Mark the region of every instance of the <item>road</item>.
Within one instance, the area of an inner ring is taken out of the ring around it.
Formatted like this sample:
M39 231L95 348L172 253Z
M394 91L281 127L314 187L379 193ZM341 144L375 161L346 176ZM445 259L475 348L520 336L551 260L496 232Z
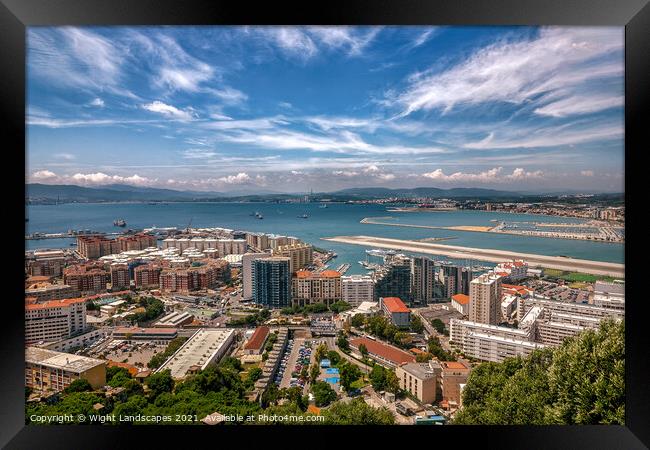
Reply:
M624 264L568 258L557 256L549 256L490 249L483 249L396 239L367 236L338 236L330 238L320 238L324 240L366 246L437 255L458 259L472 259L497 263L515 259L524 259L533 267L538 266L566 271L575 271L589 274L610 276L620 278L625 278Z
M423 325L427 334L425 337L433 336L438 338L442 348L448 352L452 352L453 350L451 346L449 345L447 336L440 334L437 331L426 318L421 315L417 308L413 308L411 311L414 315L420 318Z

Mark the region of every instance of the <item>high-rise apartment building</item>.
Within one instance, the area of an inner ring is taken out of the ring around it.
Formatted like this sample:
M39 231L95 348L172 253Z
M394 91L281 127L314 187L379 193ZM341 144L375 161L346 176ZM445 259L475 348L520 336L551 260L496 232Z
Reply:
M83 298L75 298L73 299L52 300L39 303L33 303L25 305L25 340L26 344L55 341L66 338L85 330L86 326L86 300Z
M253 298L256 303L271 308L280 308L290 306L291 298L291 273L290 269L291 259L287 257L281 257L275 256L257 259L253 261Z
M78 264L64 269L64 284L71 286L74 290L78 291L82 295L89 293L98 293L106 290L107 284L110 280L110 272L105 269L103 264L99 263L90 263L88 264Z
M290 258L290 269L292 274L312 264L313 260L313 248L311 245L304 243L298 243L279 246L272 251L274 256L286 257Z
M470 286L469 320L473 322L496 325L500 321L501 313L500 309L502 293L502 286L501 277L493 272L489 272L478 277L471 281Z
M383 297L397 297L410 304L411 302L411 272L410 261L407 259L394 259L393 261L374 272L375 288L374 296L376 301Z
M158 288L160 284L160 275L162 270L162 266L152 263L136 266L134 272L134 279L136 288L141 288L145 289L152 288Z
M411 287L412 303L419 305L426 305L434 300L435 270L434 261L427 257L413 257L411 260Z
M129 289L130 285L130 281L129 268L127 264L119 263L114 263L110 265L111 283L111 287L112 291L116 291L120 290Z
M362 302L370 302L374 301L374 282L371 276L365 275L353 275L349 276L341 276L341 294L342 300L355 307L359 306Z
M326 270L319 273L315 273L304 270L296 271L296 276L292 281L292 305L305 306L314 303L322 303L329 305L341 300L341 274L333 270Z
M242 295L243 299L248 300L253 298L253 262L257 259L266 257L271 256L267 253L245 253L242 258Z
M108 255L120 253L121 249L120 244L117 240L107 238L106 236L100 235L83 235L77 237L77 252L86 259L96 259Z

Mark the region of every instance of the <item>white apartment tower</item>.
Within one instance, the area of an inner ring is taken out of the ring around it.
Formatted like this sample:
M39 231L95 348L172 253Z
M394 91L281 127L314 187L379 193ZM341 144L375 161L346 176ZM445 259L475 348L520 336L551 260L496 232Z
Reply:
M474 322L495 325L499 323L501 312L500 308L501 306L502 286L501 277L493 272L488 272L472 280L470 286L469 321Z

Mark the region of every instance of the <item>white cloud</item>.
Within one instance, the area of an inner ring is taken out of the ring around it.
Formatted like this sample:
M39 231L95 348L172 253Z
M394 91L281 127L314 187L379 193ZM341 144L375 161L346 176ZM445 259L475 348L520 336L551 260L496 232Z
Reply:
M622 107L624 104L624 96L615 94L593 94L588 96L573 95L545 105L534 110L536 114L560 118L576 114L587 114L617 107Z
M466 182L495 183L518 181L529 179L538 179L544 176L543 172L539 170L533 172L529 172L522 168L515 168L511 174L503 174L503 167L497 167L478 173L470 173L456 172L449 175L445 174L442 169L437 169L431 172L422 174L421 176L430 179L443 182Z
M377 27L372 27L365 32L357 30L353 28L344 26L329 26L325 27L309 27L308 29L312 36L325 46L329 48L338 49L344 49L348 55L353 56L360 55L376 36L380 32L381 28Z
M182 152L183 158L188 159L207 159L212 158L218 155L217 153L211 150L205 149L198 149L192 148L194 149L187 149Z
M218 180L224 183L229 184L242 184L251 182L251 178L248 174L244 172L241 172L236 175L232 175L224 177L219 178Z
M187 110L181 110L171 105L166 104L160 101L156 100L154 102L142 105L142 108L149 111L161 114L164 116L183 121L189 121L194 118L194 114L186 109Z
M88 104L91 106L100 107L104 107L105 105L105 101L98 97L94 99Z
M60 159L69 160L67 161L73 160L76 158L75 155L68 153L57 153L53 155L53 156Z
M89 173L87 174L77 173L68 178L74 181L83 184L94 184L101 185L113 183L121 184L142 185L149 185L153 183L157 180L139 176L136 174L126 177L118 175L110 175L100 172L95 173Z
M504 128L497 133L493 132L480 141L466 143L463 147L470 149L503 149L549 147L578 144L596 141L622 139L624 130L623 124L610 123L591 121L586 124L578 122L568 123L560 126L534 129L520 129L513 132Z
M499 42L478 51L463 62L445 71L435 73L425 72L412 75L407 89L394 99L402 106L401 116L420 110L442 109L444 113L459 105L474 105L486 102L497 101L519 104L530 101L537 95L562 89L564 96L582 96L589 98L590 94L580 94L575 90L586 82L605 77L620 77L623 73L623 59L605 64L594 64L595 60L623 50L623 28L582 27L577 28L552 27L542 29L537 38L515 42ZM582 103L590 103L592 110L598 106L586 99Z
M57 177L57 176L54 172L47 170L41 170L33 173L32 176L33 179L38 180L49 179Z

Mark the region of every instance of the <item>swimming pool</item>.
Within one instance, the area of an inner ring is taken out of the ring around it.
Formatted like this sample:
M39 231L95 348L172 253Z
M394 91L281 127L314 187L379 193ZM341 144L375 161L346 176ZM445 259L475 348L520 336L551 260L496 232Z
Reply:
M326 375L327 374L334 374L338 375L339 373L339 369L337 368L329 368L325 370Z
M340 380L340 377L328 377L324 379L326 380L325 381L331 384L338 384Z

